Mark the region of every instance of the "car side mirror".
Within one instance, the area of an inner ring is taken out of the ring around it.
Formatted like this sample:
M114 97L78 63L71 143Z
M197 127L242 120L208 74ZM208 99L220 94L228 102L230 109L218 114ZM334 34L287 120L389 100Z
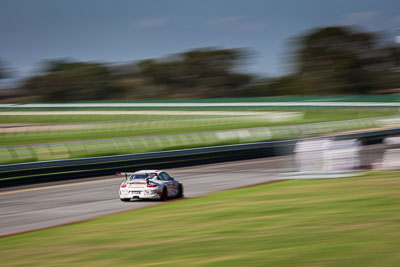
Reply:
M174 180L174 178L172 177L170 177L169 180Z

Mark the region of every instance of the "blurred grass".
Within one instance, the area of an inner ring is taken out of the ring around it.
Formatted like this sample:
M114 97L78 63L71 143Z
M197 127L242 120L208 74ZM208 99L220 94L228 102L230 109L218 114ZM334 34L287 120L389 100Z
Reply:
M353 119L377 117L399 114L397 110L391 109L376 110L372 109L350 109L346 110L306 110L303 119L297 119L289 121L276 121L268 115L248 115L240 116L234 112L233 116L225 115L213 116L209 114L201 116L182 111L182 115L84 115L56 115L51 112L47 115L21 115L0 115L0 123L29 123L28 128L3 128L0 132L0 164L39 161L136 153L200 147L290 139L306 136L325 135L329 133L363 129L369 129L378 127L377 119L371 119L356 121L347 121ZM319 122L334 122L329 124L311 124ZM262 128L269 126L286 126L273 128Z
M0 239L0 256L3 266L183 266L400 266L400 254L398 250L400 243L400 171L375 173L355 178L288 181L217 193L204 197L175 202L130 212L107 216L86 222L13 236Z
M207 118L213 115L202 116L198 115L190 115L190 112L202 111L209 112L215 111L217 113L223 110L212 110L209 108L197 108L197 110L186 110L189 113L185 114L185 110L174 110L183 113L180 115L157 115L135 114L128 114L112 115L102 114L96 115L92 114L88 115L83 114L57 115L52 114L52 111L48 111L49 115L29 115L30 111L25 111L27 115L6 115L0 116L0 123L79 123L83 122L120 121L142 120L173 119ZM399 114L399 110L395 108L381 109L356 108L327 109L318 108L310 109L289 109L249 108L243 109L230 109L226 112L232 111L255 112L304 112L305 116L303 122L292 122L289 124L322 122L374 117L393 115ZM281 123L274 123L274 125L287 125L288 122ZM82 111L102 111L97 109L85 110ZM147 111L151 112L153 110L143 110L143 113ZM105 112L109 111L111 112L114 110L104 110ZM8 113L5 109L3 113ZM19 112L24 112L23 110L19 110ZM170 110L163 110L167 112ZM162 110L156 110L162 112Z
M196 116L184 116L147 115L51 115L50 111L48 116L14 115L4 115L0 116L0 123L26 123L35 124L44 123L48 124L59 123L75 123L103 121L108 123L80 124L81 129L70 129L66 126L60 125L59 129L55 129L46 131L36 130L20 132L4 132L0 133L0 146L10 146L39 144L55 142L64 142L89 140L143 136L165 135L200 132L205 131L214 131L238 129L271 126L294 125L323 122L347 120L374 117L393 115L398 114L398 110L364 110L312 110L304 111L305 115L303 119L299 120L280 122L270 122L261 116L222 117ZM109 123L113 121L117 121L119 123Z
M21 112L26 112L26 115L6 115L0 116L0 123L43 123L48 124L57 123L73 123L96 122L107 122L118 121L141 120L171 119L178 117L175 115L147 115L143 114L131 115L127 114L113 115L102 114L96 115L75 114L65 115L54 115L50 110L48 115L29 115L29 111L18 111ZM179 118L195 118L200 116L192 115L183 115L185 114L179 116Z

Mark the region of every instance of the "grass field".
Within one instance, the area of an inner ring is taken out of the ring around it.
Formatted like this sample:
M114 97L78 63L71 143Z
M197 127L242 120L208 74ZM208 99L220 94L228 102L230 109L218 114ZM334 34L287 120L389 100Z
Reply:
M8 115L10 111L0 111L0 123L73 123L111 121L153 120L156 119L174 119L208 117L212 116L213 110L207 109L203 110L176 110L182 114L168 115L159 114L155 115L151 115L152 110L142 110L143 114L103 114L101 113L97 115L93 114L68 114L67 110L65 115L54 114L54 111L48 111L48 114L38 115L30 115L31 111L19 111L20 113L25 112L25 115ZM307 109L303 110L285 109L272 109L248 108L245 110L228 110L225 115L229 115L229 111L233 113L238 112L252 112L256 113L269 112L300 112L305 113L304 120L291 122L288 124L312 123L328 121L335 121L374 117L393 115L399 114L398 109L349 109ZM210 114L196 115L191 115L190 112L200 112L203 111ZM272 123L272 125L287 125L289 122L278 122L276 123ZM222 110L214 110L217 115ZM164 111L168 113L169 109ZM157 110L158 113L163 111ZM87 109L82 112L88 111Z
M216 131L271 126L294 125L333 121L338 121L382 116L398 114L396 110L350 111L335 111L331 110L319 111L306 111L302 119L298 119L282 121L272 121L268 120L268 115L264 116L211 116L177 115L173 116L163 115L106 115L102 114L96 115L54 115L50 112L46 115L31 116L28 111L26 115L0 115L0 123L7 124L13 124L20 123L29 124L29 126L8 128L0 130L0 146L6 146L29 145L56 142L62 142L92 140L100 139L144 136L165 135L200 132L205 131ZM55 122L58 125L52 127ZM253 112L253 114L261 113L259 112ZM65 124L79 123L72 125ZM45 129L42 124L46 124Z
M378 117L398 114L398 110L394 109L312 110L291 111L289 117L273 115L270 110L261 110L257 109L229 111L207 110L178 111L158 110L134 111L87 110L78 115L77 110L64 112L50 111L33 115L34 111L20 111L16 114L4 111L0 113L0 164L98 156L188 148L286 139L297 138L305 134L309 136L341 131L375 128L377 124L375 120L333 124L332 127L318 126L299 128L282 128L266 129L261 127L278 126L292 126L322 122L345 121L354 119ZM112 114L112 112L126 112L127 114ZM273 112L282 112L282 110L277 110ZM133 112L137 114L128 114Z
M184 111L152 110L140 111L124 111L120 114L108 114L116 111L86 110L79 114L67 112L80 112L75 110L62 112L56 111L49 111L33 115L36 111L17 112L18 114L7 112L0 112L0 164L74 158L79 158L166 150L210 146L288 139L297 138L303 136L312 136L336 132L374 128L378 127L377 120L373 119L357 121L348 121L354 119L377 117L399 114L397 110L393 109L376 110L372 109L348 110L302 110L279 115L266 110L258 110L214 111L209 110ZM329 125L308 125L319 122L334 122ZM281 128L262 128L271 126ZM343 121L338 124L334 121Z
M400 247L400 172L391 172L371 173L365 176L354 178L288 181L222 192L203 197L174 202L130 212L107 216L87 222L7 237L0 239L0 257L2 266L400 266Z

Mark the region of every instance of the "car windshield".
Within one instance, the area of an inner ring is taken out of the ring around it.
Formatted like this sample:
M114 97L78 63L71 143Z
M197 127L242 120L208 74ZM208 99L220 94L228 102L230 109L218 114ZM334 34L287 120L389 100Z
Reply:
M144 179L146 178L146 174L134 174L130 176L129 180L140 179Z

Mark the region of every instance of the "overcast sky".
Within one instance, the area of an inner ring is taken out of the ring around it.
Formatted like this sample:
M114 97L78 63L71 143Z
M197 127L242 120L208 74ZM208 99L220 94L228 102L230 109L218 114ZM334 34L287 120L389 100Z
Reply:
M67 57L84 61L102 61L118 63L125 63L135 60L160 57L196 48L205 47L237 48L242 47L248 48L254 52L254 56L246 70L269 75L281 75L286 71L285 55L289 38L300 34L312 28L330 25L359 25L369 31L384 31L389 39L395 36L396 28L400 27L400 0L277 0L109 0L0 0L0 58L6 61L18 77L30 75L41 60Z

